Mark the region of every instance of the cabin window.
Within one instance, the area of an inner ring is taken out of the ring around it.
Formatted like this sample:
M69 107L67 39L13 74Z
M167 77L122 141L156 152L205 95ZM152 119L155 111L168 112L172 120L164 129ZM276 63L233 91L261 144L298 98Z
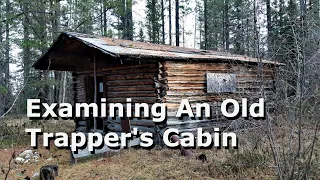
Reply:
M222 73L207 73L206 77L207 83L207 93L215 93L232 92L236 92L237 84L237 79L236 74Z
M103 82L99 82L99 92L102 93L103 93Z

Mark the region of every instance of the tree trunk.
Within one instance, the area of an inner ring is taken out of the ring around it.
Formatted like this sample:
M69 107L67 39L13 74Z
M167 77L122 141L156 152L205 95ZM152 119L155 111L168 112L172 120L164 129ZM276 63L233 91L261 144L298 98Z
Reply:
M127 39L129 40L133 40L133 27L132 12L132 0L126 0L126 23Z
M0 25L0 48L1 46L0 51L0 87L1 89L4 83L3 82L3 67L2 69L3 65L3 48L1 47L3 42L3 36L2 38L3 32L3 27L1 22ZM4 114L4 104L6 103L0 103L0 116ZM4 102L4 95L1 90L0 93L0 102ZM2 1L0 1L0 19L2 19L2 13L3 11L1 10L2 6Z
M54 12L54 16L52 19L52 41L53 41L58 37L60 30L60 1L58 0L53 0L55 1L51 1L51 11ZM54 102L62 103L61 102L61 95L60 97L61 91L61 83L59 83L61 80L61 72L57 71L54 71L55 83L56 84L54 87L53 96L52 98ZM52 86L51 85L49 91L50 92L52 88ZM55 4L52 4L53 3Z
M207 13L208 10L207 7L208 3L207 0L204 0L204 49L205 49L209 48L207 47L208 41L208 26L207 15L208 11Z
M152 43L156 43L157 42L156 39L157 35L156 31L157 33L156 22L156 0L152 0L152 18L151 16L152 22Z
M28 21L26 16L28 16L28 10L29 12L28 6L25 2L23 5L23 10L25 13L25 17L24 15L22 23L23 27L23 41L25 45L24 45L22 49L23 49L22 53L24 54L22 56L23 60L23 75L24 81L25 83L28 77L29 77L30 69L30 47L27 42L29 41L30 32L29 31L29 26Z
M171 0L169 0L169 8L168 6L169 10L168 8L169 12L169 43L171 47L172 44L172 19L171 10L172 12L171 4Z
M230 42L229 27L229 23L230 25L229 20L229 0L225 0L224 10L225 14L224 12L225 18L224 16L225 20L225 48L228 52L229 50Z
M195 17L193 18L195 18L194 33L194 47L193 47L195 50L196 46L196 41L197 27L197 2L198 4L197 0L195 0L196 7L195 8Z
M283 25L283 4L284 6L283 0L279 0L279 27L282 27Z
M8 103L10 95L10 74L9 68L10 56L10 26L9 21L6 21L5 26L5 59L3 69L4 67L4 86L6 89L6 94L4 97L4 101L5 108ZM9 18L11 15L10 9L11 11L11 9L9 0L6 0L6 18Z
M107 18L106 5L104 1L103 2L103 36L106 36L107 34Z
M53 9L54 13L53 24L52 28L53 26L53 39L56 39L60 32L60 28L61 24L60 19L61 15L60 10L60 0L54 0Z
M268 53L270 56L273 51L273 46L272 41L273 37L272 32L271 17L271 9L270 0L266 0L266 7L267 23L267 30L268 34L267 39L268 51Z
M62 85L63 89L62 98L62 103L65 103L66 91L66 83L67 73L65 70L63 80L63 87Z
M161 12L162 26L162 44L165 44L165 28L164 13L164 0L161 0Z
M120 16L121 24L120 28L122 31L122 39L128 39L128 34L126 24L127 26L126 17L126 7L125 9L126 4L126 0L122 0L121 3L122 1L121 6Z
M176 18L175 16L176 22L176 46L179 46L179 41L180 43L179 36L180 36L179 29L180 29L179 24L179 0L176 0L176 4L175 8L176 12Z
M37 18L39 22L39 26L40 44L41 47L40 48L41 53L43 54L46 52L47 48L47 24L48 18L47 20L46 14L41 13L37 13L37 17L34 18ZM50 74L46 69L43 73L43 76L45 83L43 98L45 98L45 102L49 103L53 102L52 97L52 86L50 83L50 78L51 80ZM38 4L39 8L46 9L46 5L48 5L43 1L39 1ZM50 67L46 68L47 69Z
M257 43L256 43L258 38L257 29L257 22L256 7L256 0L254 0L254 4L253 6L254 10L253 14L254 12L254 28L253 26L254 30L254 34L253 32L254 38L254 42L253 40L254 44L254 48L253 46L254 50L254 55L252 56L256 57L257 55L257 49L256 47Z

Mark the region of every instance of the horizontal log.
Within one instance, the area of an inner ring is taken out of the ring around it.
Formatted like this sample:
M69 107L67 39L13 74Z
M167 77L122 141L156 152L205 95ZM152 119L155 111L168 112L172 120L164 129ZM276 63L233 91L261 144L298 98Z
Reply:
M167 93L166 99L167 98L171 96L186 97L188 97L188 99L194 99L204 97L206 97L206 93L202 92L198 92L190 91L184 92L174 91L168 90Z
M126 98L135 97L157 97L157 94L154 92L147 92L149 91L143 92L139 92L141 91L136 92L130 91L132 92L107 92L107 97L110 98L124 98L128 97Z
M95 71L98 72L111 72L109 73L120 71L118 70L123 70L140 69L156 69L158 66L158 64L154 63L150 64L146 64L132 65L123 65L115 66L106 68L102 68ZM94 72L92 71L83 71L79 72L75 72L75 74L78 76L84 74L89 74Z
M205 76L206 72L206 71L201 72L187 71L189 72L188 74L183 72L184 71L167 71L168 75L168 77L188 77L201 76Z
M143 80L145 81L137 80L130 80L114 81L107 81L107 85L110 86L126 86L141 85L153 85L154 83L155 82L151 79L149 80Z
M146 73L159 73L159 69L153 68L142 68L144 69L140 68L141 69L137 68L139 69L128 69L124 70L110 71L104 71L104 74L109 75L114 75L127 74L131 74Z
M132 97L131 99L133 100L130 102L135 103L143 103L152 104L156 102L157 100L156 98L148 97ZM112 103L127 103L126 98L107 98L107 102Z
M201 84L205 84L207 82L205 80L193 81L185 81L183 80L179 81L175 80L172 80L168 81L168 84L197 84L197 85Z
M171 81L190 81L188 82L197 81L205 81L206 79L206 77L205 76L201 76L185 77L178 76L172 77L168 76L167 78L168 82Z
M233 68L242 69L247 69L258 70L258 69L257 65L242 64L230 62L231 63L221 62L223 63L211 62L182 62L170 61L166 61L166 62L165 66L168 67L205 67L217 67L229 69ZM273 70L273 68L266 65L263 65L262 69L265 70Z
M181 64L175 63L173 64L166 64L167 71L174 70L181 70L185 71L190 70L196 70L194 71L201 70L223 70L225 71L231 69L226 67L228 66L224 64L216 64L212 66L209 64L191 63L193 64L189 63Z
M184 90L191 91L195 91L193 90L198 91L203 91L203 93L206 88L203 86L192 86L190 87L186 86L188 87L183 86L179 86L179 85L174 86L170 85L170 87L168 91L170 90L171 91L186 91Z
M96 74L98 75L96 76L100 76L107 75L105 76L114 75L119 75L134 74L149 73L153 73L157 74L159 73L159 69L155 68L142 68L134 69L134 68L132 69L119 70L113 71L106 71L108 70L103 71L99 71L97 70ZM88 76L89 76L93 77L94 73L92 72L88 73L85 74Z
M193 76L191 75L198 76L204 76L207 72L214 73L226 73L245 74L257 74L261 71L249 69L233 67L232 69L215 69L204 67L199 67L201 68L193 69L182 69L184 68L178 69L180 68L174 69L169 69L165 72L167 72L169 77L180 76ZM272 75L274 74L272 70L266 70L262 72L265 75Z
M192 88L186 89L189 87L183 87L185 88L177 89L171 88L165 92L167 92L167 95L171 94L169 93L174 93L178 95L182 95L186 94L195 93L199 94L206 95L206 91L205 88L200 88L194 89L196 88Z
M151 92L151 91L155 92L156 89L153 84L152 86L151 84L149 85L144 85L138 86L140 85L134 86L107 86L107 91L110 92L122 92L139 91L147 91Z
M206 87L206 84L204 82L200 83L193 83L195 82L191 83L186 83L188 82L184 83L180 83L176 81L169 81L168 83L169 89L172 88L187 87Z
M156 75L156 73L143 73L141 74L133 74L117 75L110 75L106 76L106 80L108 81L121 80L132 80L143 79L141 80L146 79L153 79Z

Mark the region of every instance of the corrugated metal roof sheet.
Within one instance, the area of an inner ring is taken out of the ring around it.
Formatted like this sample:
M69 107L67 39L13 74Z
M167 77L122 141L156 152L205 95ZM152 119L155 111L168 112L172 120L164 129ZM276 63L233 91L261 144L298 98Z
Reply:
M194 49L172 46L155 44L149 43L129 41L127 40L108 38L78 33L68 32L64 32L64 34L72 38L75 38L89 46L100 50L105 53L109 54L115 57L126 56L140 58L153 57L157 57L167 59L177 59L181 60L185 59L204 60L217 60L215 59L223 60L227 60L249 62L253 62L257 63L259 61L257 59L246 56L230 54L230 53L219 52L208 50ZM266 60L262 60L263 63L280 65L284 64L272 61Z

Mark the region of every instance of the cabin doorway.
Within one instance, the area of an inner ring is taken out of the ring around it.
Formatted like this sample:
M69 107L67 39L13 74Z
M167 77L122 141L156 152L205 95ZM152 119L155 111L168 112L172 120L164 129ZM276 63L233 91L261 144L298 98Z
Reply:
M98 109L100 109L101 102L101 98L106 98L105 95L105 85L106 87L105 80L104 82L105 77L101 75L97 75L96 78L96 85L94 79L94 77L93 76L89 76L87 85L88 84L87 88L91 90L89 91L88 92L89 102L92 103L94 103L95 95L95 87L97 91L96 96L96 104L98 105ZM104 119L100 117L98 117L96 118L97 122L97 130L105 130L104 124ZM90 130L93 129L94 129L94 118L92 117L90 117L89 122L89 126Z

